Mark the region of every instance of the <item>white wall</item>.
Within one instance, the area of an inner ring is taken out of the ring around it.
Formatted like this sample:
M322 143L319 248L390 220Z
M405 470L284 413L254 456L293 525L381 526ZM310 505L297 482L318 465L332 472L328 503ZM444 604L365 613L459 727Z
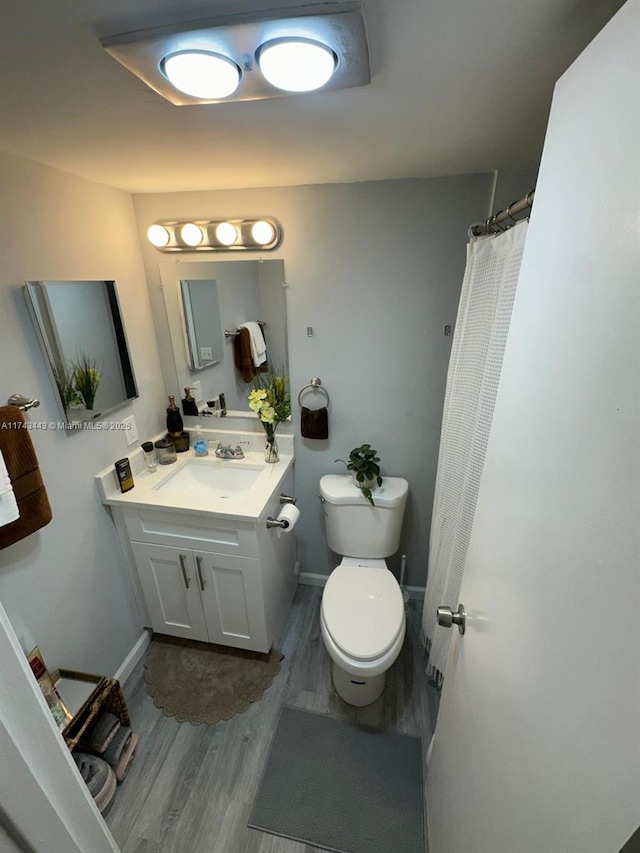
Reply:
M421 586L425 583L430 521L443 398L451 338L443 335L444 324L454 325L464 267L467 232L470 222L486 218L493 175L486 174L436 179L247 190L135 195L134 203L166 382L177 387L157 267L168 259L146 241L147 226L161 219L274 216L282 223L285 237L279 249L267 256L285 259L292 399L312 376L319 376L331 396L329 441L296 440L295 479L302 517L298 527L302 571L327 575L333 565L326 547L317 484L323 473L345 470L333 460L347 456L352 447L368 441L381 452L383 473L407 477L410 484L410 499L405 520L402 549L408 556L406 583ZM295 403L292 417L298 433L299 411ZM314 337L307 337L306 326L313 326ZM194 253L185 253L184 260L194 260ZM243 260L260 254L243 253Z
M0 154L0 183L3 199L0 214L2 273L0 280L1 402L15 391L41 399L41 406L27 415L32 422L59 421L58 408L21 290L24 280L114 279L117 285L140 396L115 414L118 419L134 412L141 440L161 430L163 410L163 386L131 199L127 193L100 185L21 158ZM38 643L51 669L60 666L112 675L142 631L121 552L107 510L100 504L93 481L95 473L128 453L123 432L91 431L69 435L62 431L32 430L32 437L53 512L53 521L42 530L0 552L0 599L19 634Z

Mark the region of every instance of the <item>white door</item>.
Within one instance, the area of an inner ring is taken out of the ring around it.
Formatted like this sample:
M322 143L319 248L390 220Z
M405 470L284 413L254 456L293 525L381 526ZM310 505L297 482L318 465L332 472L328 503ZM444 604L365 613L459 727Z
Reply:
M152 627L155 632L200 641L208 641L208 635L201 598L194 556L190 550L137 542L131 544Z
M263 601L261 592L260 567L257 559L198 551L194 552L210 642L263 652L269 652L269 643L266 636Z
M638 409L640 236L638 0L630 1L559 81L554 98L461 595L467 614L466 634L454 630L427 780L430 853L617 853L640 823L640 730L639 413Z

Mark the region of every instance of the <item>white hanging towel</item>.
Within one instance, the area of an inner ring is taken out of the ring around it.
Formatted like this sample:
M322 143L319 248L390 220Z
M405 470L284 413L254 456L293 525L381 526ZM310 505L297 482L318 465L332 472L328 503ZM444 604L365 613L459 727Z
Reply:
M258 367L264 363L267 359L266 348L266 343L260 325L254 321L248 321L239 325L239 328L246 328L249 333L252 357L254 366Z
M13 488L7 470L2 452L0 450L0 527L15 521L19 518L19 512Z

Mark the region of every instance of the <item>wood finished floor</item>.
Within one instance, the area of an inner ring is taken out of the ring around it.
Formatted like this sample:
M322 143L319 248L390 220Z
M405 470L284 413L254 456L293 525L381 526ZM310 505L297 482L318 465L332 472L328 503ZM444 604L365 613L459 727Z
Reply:
M389 672L383 697L367 708L354 708L343 703L332 690L329 658L321 638L319 624L320 588L299 585L284 634L277 646L284 655L280 672L262 698L241 714L213 726L181 724L155 707L146 691L142 663L124 686L135 731L139 734L138 752L105 820L123 853L322 853L321 849L246 827L281 706L285 704L346 719L369 726L421 736L425 754L435 725L438 695L426 682L424 655L419 641L420 617L415 601L410 604L406 641L398 659Z

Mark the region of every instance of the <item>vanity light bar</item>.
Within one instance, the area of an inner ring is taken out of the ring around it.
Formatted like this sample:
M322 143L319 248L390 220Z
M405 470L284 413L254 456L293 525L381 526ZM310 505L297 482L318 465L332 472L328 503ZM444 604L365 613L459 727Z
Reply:
M278 247L282 239L282 228L275 219L268 217L245 219L163 221L151 225L146 232L150 243L162 252L212 252L235 251L269 251Z

